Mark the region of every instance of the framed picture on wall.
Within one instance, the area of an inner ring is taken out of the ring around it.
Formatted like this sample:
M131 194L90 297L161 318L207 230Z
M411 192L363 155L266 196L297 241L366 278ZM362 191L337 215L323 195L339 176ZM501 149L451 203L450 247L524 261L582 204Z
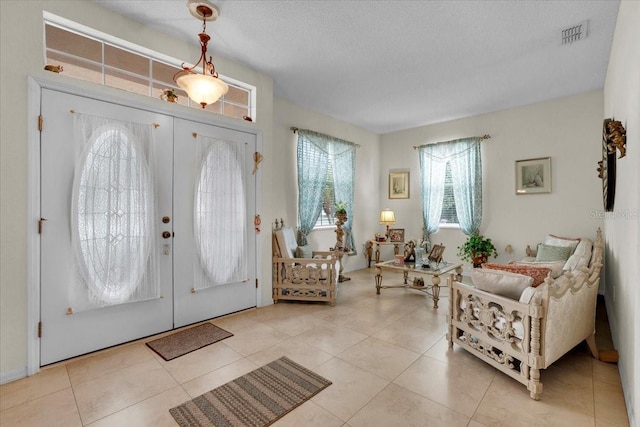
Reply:
M551 193L551 157L540 158L521 160L516 161L516 194L520 195L525 194Z
M403 229L389 229L389 238L390 242L404 242L404 236L405 230Z
M409 199L409 171L400 171L398 172L389 172L389 199Z

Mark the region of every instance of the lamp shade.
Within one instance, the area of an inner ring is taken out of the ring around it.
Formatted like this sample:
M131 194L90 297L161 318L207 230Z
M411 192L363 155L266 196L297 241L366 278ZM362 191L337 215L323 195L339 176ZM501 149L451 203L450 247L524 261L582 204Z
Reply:
M393 211L388 209L386 209L381 211L380 218L380 223L388 225L396 223L395 222L395 216Z
M187 92L189 98L198 103L204 108L208 105L215 103L219 98L227 93L229 89L228 85L223 81L216 77L201 74L189 73L181 76L176 79L177 85Z

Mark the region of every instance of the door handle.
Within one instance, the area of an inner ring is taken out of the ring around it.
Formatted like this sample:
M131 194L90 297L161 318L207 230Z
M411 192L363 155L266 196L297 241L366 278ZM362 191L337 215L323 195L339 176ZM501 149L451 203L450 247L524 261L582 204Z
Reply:
M171 237L171 232L167 231L163 231L162 233L162 237L165 239L167 239Z

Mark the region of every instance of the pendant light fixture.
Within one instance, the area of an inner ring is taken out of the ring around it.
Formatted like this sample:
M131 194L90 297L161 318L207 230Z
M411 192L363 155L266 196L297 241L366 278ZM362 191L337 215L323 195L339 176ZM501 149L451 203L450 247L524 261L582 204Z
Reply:
M203 28L199 36L201 48L201 55L198 62L192 67L188 67L182 64L183 69L175 74L173 79L179 87L186 91L187 95L194 101L200 104L203 109L208 105L216 102L219 98L227 93L229 88L227 84L219 78L211 57L207 61L207 44L211 38L206 32L206 25L207 21L214 21L219 17L219 12L218 8L207 0L189 0L187 3L190 13L195 17L203 20ZM202 73L193 70L202 62Z

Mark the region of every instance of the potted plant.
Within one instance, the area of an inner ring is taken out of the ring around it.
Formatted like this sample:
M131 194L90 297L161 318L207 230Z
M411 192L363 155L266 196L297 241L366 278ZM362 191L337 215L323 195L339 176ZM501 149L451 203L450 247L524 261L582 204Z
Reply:
M335 213L336 217L340 217L341 216L346 219L347 213L347 205L345 202L341 201L337 201L335 205Z
M472 261L474 268L480 267L482 263L486 262L490 256L497 257L498 255L497 251L490 238L486 238L478 233L469 235L467 239L463 245L458 247L458 251L457 255L463 260Z

